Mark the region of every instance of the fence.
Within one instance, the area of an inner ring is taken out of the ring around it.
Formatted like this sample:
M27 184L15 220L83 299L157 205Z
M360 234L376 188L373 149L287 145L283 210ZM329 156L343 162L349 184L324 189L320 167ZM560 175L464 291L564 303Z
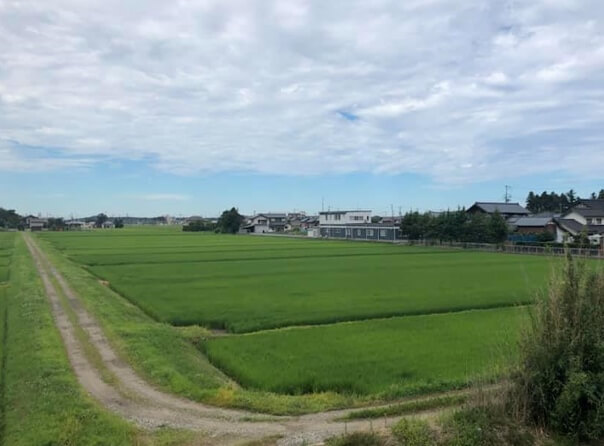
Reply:
M573 256L600 259L604 259L604 249L586 248L571 248L544 246L533 246L510 244L495 244L460 242L447 242L435 240L409 240L405 239L389 240L384 239L378 240L353 239L349 238L328 237L312 238L315 240L343 240L361 243L389 243L410 246L426 246L447 249L463 249L514 254L518 254L554 256L565 256L568 250ZM307 236L285 234L281 233L267 233L263 234L250 234L248 235L302 238L307 239Z
M494 252L537 255L552 255L561 256L566 255L568 250L572 256L604 259L604 252L602 249L586 248L572 248L541 246L533 246L510 244L492 244L474 243L452 242L443 242L432 240L400 240L396 243L413 246L414 245L448 248L476 250Z

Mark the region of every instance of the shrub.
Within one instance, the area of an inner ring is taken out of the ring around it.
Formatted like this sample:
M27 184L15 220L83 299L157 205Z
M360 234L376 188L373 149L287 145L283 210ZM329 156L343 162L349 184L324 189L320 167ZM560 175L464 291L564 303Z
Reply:
M604 271L591 269L584 261L578 262L568 255L563 271L552 279L548 291L536 303L529 328L522 338L520 346L520 359L517 369L512 377L512 407L522 420L546 427L581 440L594 440L604 438Z
M404 446L431 446L437 444L435 434L427 422L421 420L403 419L392 427L392 435Z
M493 404L482 406L470 406L455 413L445 424L441 444L445 446L505 446L509 445L520 446L529 446L535 444L532 436L525 428L514 423L505 413L500 406Z
M373 433L361 432L354 432L356 433L347 434L342 436L336 437L331 438L326 440L326 445L331 446L381 446L385 445L385 441L382 437L377 434Z

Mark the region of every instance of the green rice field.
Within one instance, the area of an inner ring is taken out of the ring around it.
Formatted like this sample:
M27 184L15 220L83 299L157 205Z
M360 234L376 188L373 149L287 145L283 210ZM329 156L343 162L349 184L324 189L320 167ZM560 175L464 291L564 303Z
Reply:
M517 306L529 304L544 284L557 261L552 258L369 243L286 238L185 233L168 229L126 229L122 230L43 234L39 236L158 321L178 326L197 325L219 330L199 345L213 364L247 388L285 394L302 394L327 391L363 395L378 394L400 395L458 387L478 376L494 375L504 358L508 358L526 310Z

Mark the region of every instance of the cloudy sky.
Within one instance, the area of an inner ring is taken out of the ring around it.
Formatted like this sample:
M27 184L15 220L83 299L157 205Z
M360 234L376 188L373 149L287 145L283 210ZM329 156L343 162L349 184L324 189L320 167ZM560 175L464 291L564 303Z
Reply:
M505 184L512 186L513 199L523 201L528 190L575 190L584 195L604 187L604 4L599 0L502 0L244 1L0 0L0 205L26 212L84 215L98 212L140 214L213 214L234 204L244 212L295 209L320 210L322 200L330 208L369 207L380 213L399 208L439 209L503 198Z

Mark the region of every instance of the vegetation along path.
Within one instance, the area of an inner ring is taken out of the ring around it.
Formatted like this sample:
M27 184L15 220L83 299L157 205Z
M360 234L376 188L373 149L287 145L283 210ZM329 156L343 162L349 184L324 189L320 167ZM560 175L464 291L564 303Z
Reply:
M107 339L98 323L83 306L78 295L54 267L30 235L24 233L25 241L32 256L50 302L55 321L62 337L73 369L81 385L106 408L145 428L169 427L202 431L215 439L216 443L231 443L241 439L251 439L279 435L281 444L306 444L320 441L327 437L350 431L373 429L373 422L364 420L341 421L353 411L343 410L291 417L264 417L247 411L216 408L159 391L140 378L129 365L119 358Z

